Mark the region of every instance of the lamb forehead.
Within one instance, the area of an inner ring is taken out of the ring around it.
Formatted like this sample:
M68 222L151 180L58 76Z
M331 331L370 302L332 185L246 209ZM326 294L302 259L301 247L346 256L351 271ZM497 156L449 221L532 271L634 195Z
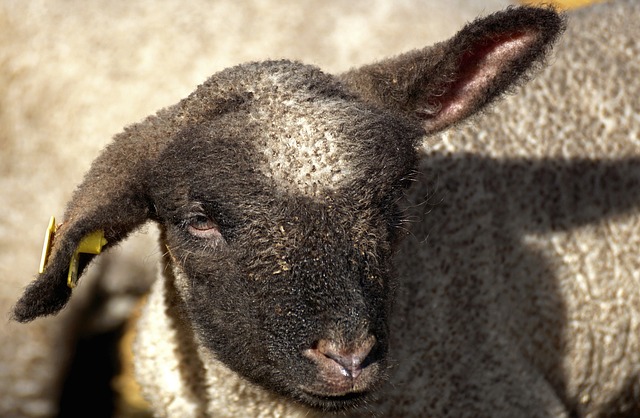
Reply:
M265 74L252 89L255 106L252 118L260 127L255 140L255 148L260 156L259 168L262 173L273 180L277 187L286 192L316 197L326 191L338 188L357 174L355 150L358 146L353 135L353 126L362 116L362 112L355 103L351 103L342 96L322 95L308 89L295 86L282 74Z

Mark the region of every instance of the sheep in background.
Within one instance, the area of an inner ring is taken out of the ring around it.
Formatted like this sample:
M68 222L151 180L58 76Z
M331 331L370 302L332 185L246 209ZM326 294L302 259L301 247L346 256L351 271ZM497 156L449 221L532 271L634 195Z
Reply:
M392 252L402 234L403 218L397 205L414 172L424 133L433 134L474 114L514 85L541 61L563 26L562 19L550 9L520 8L497 13L468 25L449 41L332 77L312 67L288 61L270 61L233 67L214 75L183 101L125 129L100 155L71 199L45 271L26 290L14 309L15 319L24 322L60 311L72 293L64 281L71 257L83 236L102 229L110 246L116 244L149 219L160 224L164 268L154 284L138 329L137 362L144 389L159 415L192 416L246 413L265 416L297 415L344 410L395 416L448 414L453 416L490 415L497 409L509 417L524 411L561 416L570 412L531 357L510 359L503 351L519 353L517 342L466 365L469 376L459 379L453 366L438 381L405 374L438 369L430 360L412 361L443 346L454 356L468 348L423 338L411 328L432 318L420 316L420 304L391 317L395 286ZM437 274L400 284L411 288L440 282ZM460 307L476 313L481 327L487 305ZM471 340L479 352L494 341ZM389 352L399 360L391 369ZM416 317L402 318L414 309ZM511 389L514 399L503 399Z
M320 2L206 1L190 2L187 9L182 2L44 1L0 1L0 92L1 163L0 194L5 211L0 223L0 274L4 283L0 306L6 313L37 270L43 230L49 215L61 213L70 192L109 137L123 126L178 99L214 71L242 61L280 57L296 58L335 71L445 38L475 16L505 7L508 1L421 1L349 3L328 0ZM147 235L137 235L98 259L88 271L69 306L60 315L23 325L7 322L0 329L0 416L55 417L67 364L79 334L113 328L129 314L133 297L144 291L155 274L155 240L152 227Z
M397 265L408 286L400 293L398 310L411 325L405 332L423 340L427 350L402 353L403 362L431 365L428 369L403 370L402 379L413 380L417 374L433 385L434 416L467 416L443 412L448 406L471 407L470 393L483 398L486 391L497 391L505 404L518 398L519 393L549 388L564 408L537 414L527 410L511 416L640 417L640 258L640 44L640 2L628 0L578 10L569 14L568 28L556 48L550 67L471 125L448 131L426 148L420 164L421 186L413 189L413 202L422 206L420 220L411 227L412 236L402 244ZM545 382L524 387L513 384L503 364L510 365L512 374L527 374ZM426 318L419 324L410 321L415 317ZM489 416L510 416L497 412Z

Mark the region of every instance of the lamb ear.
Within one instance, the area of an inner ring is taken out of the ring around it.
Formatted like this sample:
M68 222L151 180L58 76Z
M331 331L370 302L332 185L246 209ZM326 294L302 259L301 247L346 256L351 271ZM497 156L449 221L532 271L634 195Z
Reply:
M66 283L71 260L81 241L89 234L102 230L107 243L106 248L115 245L148 220L155 218L155 207L149 192L154 179L150 178L155 171L155 165L160 155L184 127L193 125L239 106L251 97L250 93L232 95L220 90L216 81L212 79L199 86L195 92L175 105L163 109L139 123L129 126L106 147L94 162L83 180L74 193L66 209L63 223L56 233L45 270L27 288L13 309L13 319L22 322L28 322L42 316L55 314L66 305L72 292ZM80 260L78 277L93 256L87 256Z
M362 98L420 120L427 133L433 133L446 128L470 116L525 79L528 72L543 62L547 52L565 28L564 18L551 8L513 7L468 24L452 38L428 48L414 51L377 63L352 70L339 76L349 87L360 94Z
M145 185L145 179L150 160L153 141L147 142L133 137L135 128L116 137L114 142L105 149L92 165L84 180L75 191L67 207L63 223L56 231L48 260L43 272L30 284L14 307L12 318L20 322L27 322L41 316L55 314L67 304L71 294L71 290L66 283L71 259L82 239L89 234L98 230L102 230L107 241L105 248L116 244L148 219L150 210ZM79 276L91 257L85 257L80 259Z

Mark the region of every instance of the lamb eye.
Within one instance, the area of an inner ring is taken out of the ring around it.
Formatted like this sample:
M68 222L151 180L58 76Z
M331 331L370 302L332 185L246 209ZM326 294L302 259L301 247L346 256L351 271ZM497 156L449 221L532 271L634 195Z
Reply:
M205 215L197 215L187 222L187 229L189 233L195 236L202 238L216 238L221 236L220 232L219 227L216 222L209 217Z

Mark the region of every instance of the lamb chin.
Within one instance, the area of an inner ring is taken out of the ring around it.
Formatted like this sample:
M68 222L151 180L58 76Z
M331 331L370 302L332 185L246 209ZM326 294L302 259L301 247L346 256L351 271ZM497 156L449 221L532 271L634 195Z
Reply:
M372 393L371 391L358 392L351 392L341 395L326 395L318 394L302 389L298 397L299 401L315 409L327 412L343 411L357 408L367 403L367 400L371 397Z
M371 366L364 374L363 379L357 379L348 386L340 388L336 387L332 387L325 382L316 382L310 385L301 385L298 389L298 397L301 402L313 408L325 411L337 411L355 409L367 403L386 379L386 375L380 372L379 365Z

